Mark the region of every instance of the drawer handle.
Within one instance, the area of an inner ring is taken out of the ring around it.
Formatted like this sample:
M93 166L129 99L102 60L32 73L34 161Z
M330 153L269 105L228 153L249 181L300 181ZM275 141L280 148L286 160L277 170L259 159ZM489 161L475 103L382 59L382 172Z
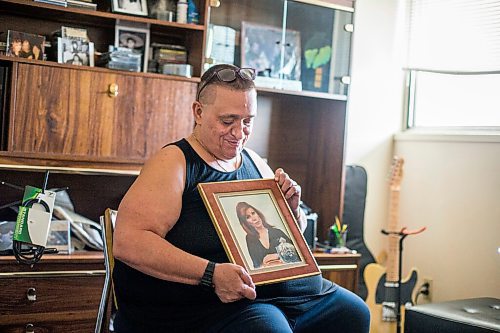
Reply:
M26 327L26 333L33 333L35 332L34 327L34 325L32 324L27 324Z
M110 97L114 97L118 96L119 91L118 86L116 83L113 83L108 86L108 96Z
M35 300L36 302L36 289L32 287L30 287L29 289L28 287L27 293L27 297L28 301L34 302Z

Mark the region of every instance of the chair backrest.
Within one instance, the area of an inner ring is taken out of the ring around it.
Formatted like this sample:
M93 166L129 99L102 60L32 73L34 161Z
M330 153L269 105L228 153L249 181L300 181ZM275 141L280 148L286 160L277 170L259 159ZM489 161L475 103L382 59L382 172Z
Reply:
M111 316L111 305L114 299L115 307L117 308L116 300L114 298L114 295L112 283L112 276L114 265L114 259L112 251L113 245L113 235L117 213L117 211L108 208L100 219L104 251L104 258L106 273L99 309L96 322L95 333L109 332L109 323Z

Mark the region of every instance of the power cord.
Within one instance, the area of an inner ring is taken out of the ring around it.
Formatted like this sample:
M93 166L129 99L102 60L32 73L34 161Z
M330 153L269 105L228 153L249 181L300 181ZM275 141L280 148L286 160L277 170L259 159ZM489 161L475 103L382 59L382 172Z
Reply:
M15 257L18 262L32 266L40 260L43 255L45 250L45 246L34 245L19 241L13 239L13 252ZM44 208L47 213L50 213L50 208L48 204L44 201L39 199L30 199L23 203L23 207L30 208L35 204L39 204ZM45 174L43 186L40 193L44 194L47 187L49 173L48 169ZM23 245L28 245L32 247L30 251L26 254L26 250L23 250Z
M420 295L428 296L430 292L429 287L430 289L430 285L427 281L426 283L422 284L418 290L417 293L415 301L415 304L418 305L418 299Z

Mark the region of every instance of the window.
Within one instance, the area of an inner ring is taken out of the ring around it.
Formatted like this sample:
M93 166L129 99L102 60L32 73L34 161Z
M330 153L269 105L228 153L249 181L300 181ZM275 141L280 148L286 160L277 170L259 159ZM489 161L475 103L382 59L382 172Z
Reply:
M500 0L408 0L408 46L407 67L409 87L407 126L413 128L433 127L442 128L484 128L500 130Z

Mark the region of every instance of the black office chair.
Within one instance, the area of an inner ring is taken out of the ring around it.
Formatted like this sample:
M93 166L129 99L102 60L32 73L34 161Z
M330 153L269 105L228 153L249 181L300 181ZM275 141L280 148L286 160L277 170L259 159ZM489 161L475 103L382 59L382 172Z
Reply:
M111 313L113 302L116 308L117 308L116 300L114 299L114 295L112 283L112 276L114 265L114 260L112 251L113 245L113 235L117 211L108 208L100 219L104 249L105 269L106 271L104 284L96 322L95 333L109 332Z

